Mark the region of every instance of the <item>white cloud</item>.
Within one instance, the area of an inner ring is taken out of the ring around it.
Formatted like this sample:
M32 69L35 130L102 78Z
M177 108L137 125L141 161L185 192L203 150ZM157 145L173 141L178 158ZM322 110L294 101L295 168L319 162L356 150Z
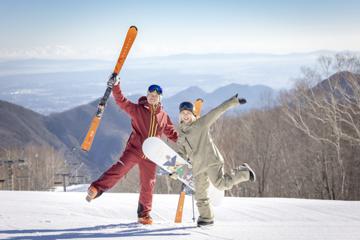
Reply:
M0 59L61 59L109 59L109 57L113 56L113 52L108 49L102 48L83 48L81 49L70 46L64 45L49 45L47 46L39 46L31 48L23 49L0 49Z

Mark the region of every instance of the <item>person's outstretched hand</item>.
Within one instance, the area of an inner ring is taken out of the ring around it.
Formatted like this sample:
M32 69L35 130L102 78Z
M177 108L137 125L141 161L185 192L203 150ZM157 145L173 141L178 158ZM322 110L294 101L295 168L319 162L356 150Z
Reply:
M236 97L238 100L240 104L245 104L247 102L245 98L240 98L238 97L238 93L233 97Z
M238 98L239 103L241 104L245 104L247 102L246 99L242 98Z
M109 80L108 79L107 86L111 88L114 86L118 85L120 81L120 77L118 75L114 77L113 75Z
M178 175L175 171L175 173L170 173L169 176L171 178L174 180L177 180L178 179Z

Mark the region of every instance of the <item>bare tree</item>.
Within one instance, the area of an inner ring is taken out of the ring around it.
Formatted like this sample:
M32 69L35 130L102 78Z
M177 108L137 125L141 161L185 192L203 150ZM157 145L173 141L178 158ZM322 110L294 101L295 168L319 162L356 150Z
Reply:
M48 146L32 145L33 144L22 147L17 147L6 149L5 154L1 155L7 159L16 160L18 159L25 160L21 167L17 165L11 169L13 176L15 180L11 189L18 190L47 190L53 187L55 179L57 173L62 172L68 172L63 153L59 152L53 148Z
M311 85L314 76L318 75L315 70L303 69L303 78L298 81L294 90L283 99L284 112L292 124L315 141L327 145L334 154L330 159L333 157L336 164L323 161L324 176L333 178L337 175L340 179L340 186L338 191L334 191L330 190L332 198L345 198L345 191L347 174L343 155L343 146L347 144L343 141L358 144L360 143L359 133L360 127L358 119L360 102L358 101L360 96L359 91L360 78L348 72L341 72L335 75L324 82L315 86ZM346 55L336 55L334 65L338 69L356 69L356 58ZM331 185L336 185L337 181L325 180L327 189ZM321 63L325 63L327 70L329 61L323 60L326 58L322 58ZM331 166L334 174L329 174L329 166ZM329 183L334 182L334 184Z
M331 56L327 56L323 55L318 58L318 62L321 70L322 76L323 78L327 78L330 77L331 73L331 69L333 62L333 57Z

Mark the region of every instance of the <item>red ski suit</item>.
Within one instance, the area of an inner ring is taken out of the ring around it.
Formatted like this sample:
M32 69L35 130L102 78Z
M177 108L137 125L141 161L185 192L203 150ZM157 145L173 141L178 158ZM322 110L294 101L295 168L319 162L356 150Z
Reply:
M132 131L123 154L117 162L110 167L100 178L91 184L101 192L106 191L114 186L134 165L138 164L140 175L140 193L138 207L138 217L146 216L151 211L153 190L155 185L156 177L156 165L145 157L142 151L142 144L147 137L154 136L160 137L163 133L171 140L176 142L178 135L169 117L160 104L155 108L147 102L147 98L144 96L138 99L138 105L128 100L122 93L119 85L113 87L113 95L118 106L129 115L131 119Z

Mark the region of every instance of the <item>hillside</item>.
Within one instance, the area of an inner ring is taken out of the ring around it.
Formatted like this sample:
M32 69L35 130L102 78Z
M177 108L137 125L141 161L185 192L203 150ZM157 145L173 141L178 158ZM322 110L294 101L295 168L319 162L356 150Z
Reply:
M152 215L156 224L149 226L141 226L136 223L136 213L138 194L120 193L107 193L91 203L87 203L84 199L85 193L69 192L65 193L55 192L6 192L1 192L0 205L0 238L4 240L27 239L37 240L48 239L154 239L191 239L195 240L216 239L286 240L290 239L297 240L319 239L334 240L357 240L360 234L360 202L293 199L259 198L225 198L222 206L215 208L215 226L206 228L197 228L192 221L191 197L187 196L185 201L183 223L177 224L173 223L177 204L178 195L155 195Z
M10 103L4 101L0 101L0 147L4 148L13 147L22 147L29 143L41 145L50 145L59 150L65 148L64 144L58 139L56 135L49 131L46 125L46 117L39 114L23 107Z
M91 150L87 153L83 152L80 147L97 107L97 101L57 114L53 114L49 116L44 116L22 107L8 102L0 101L0 159L12 158L8 154L8 150L16 148L16 152L21 152L28 145L34 146L53 147L56 151L63 153L71 174L82 175L87 179L93 179L97 178L118 159L120 154L123 149L131 130L130 121L128 117L117 107L112 99L109 100L103 119L99 128ZM138 181L137 168L133 168L113 191L137 192L134 187ZM168 181L163 178L159 177L159 182ZM81 166L80 172L75 168L75 166ZM168 186L166 182L160 185ZM160 188L158 191L163 192Z
M338 96L339 97L343 95L353 96L355 95L354 91L355 91L359 88L360 82L360 74L357 74L346 71L344 71L335 74L317 84L312 90L316 93L315 94L325 93L325 95L329 95L326 93L334 93L334 96Z
M112 98L111 98L107 105L103 118L96 134L96 136L91 149L88 153L84 153L81 149L80 146L87 132L97 107L98 101L94 101L88 104L80 106L64 112L50 115L46 118L46 122L47 128L63 142L70 149L74 149L73 153L86 159L86 164L94 177L98 175L112 164L118 158L119 154L123 147L131 130L130 122L128 118L115 104Z

